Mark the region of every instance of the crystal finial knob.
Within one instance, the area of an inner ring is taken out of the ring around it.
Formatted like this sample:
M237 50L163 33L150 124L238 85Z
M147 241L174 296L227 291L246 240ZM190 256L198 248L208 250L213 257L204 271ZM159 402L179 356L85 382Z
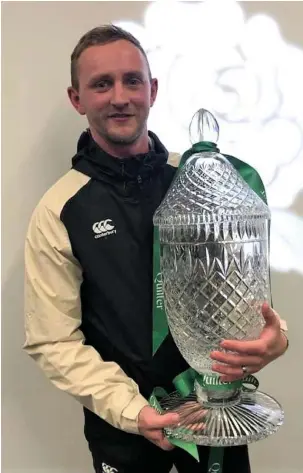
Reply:
M216 144L218 142L219 134L219 126L217 121L213 115L208 110L201 108L194 115L191 121L189 129L190 136L190 140L192 145L199 142L203 141L212 142Z

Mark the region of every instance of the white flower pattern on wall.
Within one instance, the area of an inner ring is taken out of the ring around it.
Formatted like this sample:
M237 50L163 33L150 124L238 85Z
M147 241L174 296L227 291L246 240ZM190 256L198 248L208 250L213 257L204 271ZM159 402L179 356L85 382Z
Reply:
M148 6L143 24L120 21L114 22L134 34L140 40L148 55L153 75L159 79L159 96L149 119L149 127L160 135L168 149L182 153L190 146L188 129L191 118L199 107L208 108L217 118L221 130L219 144L221 151L246 161L257 169L265 183L272 216L271 245L271 264L274 270L285 272L291 270L303 273L303 246L300 242L303 231L303 218L292 212L289 208L303 187L303 99L302 95L303 73L303 51L285 41L276 22L271 17L259 14L246 18L240 4L234 1L220 2L220 16L217 2L210 1L189 3L168 1L154 2Z

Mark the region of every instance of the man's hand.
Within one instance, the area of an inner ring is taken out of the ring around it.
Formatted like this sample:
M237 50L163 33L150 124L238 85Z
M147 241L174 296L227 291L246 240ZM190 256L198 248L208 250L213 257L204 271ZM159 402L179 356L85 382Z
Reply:
M210 354L211 358L220 363L214 363L213 370L223 375L220 380L228 382L243 378L244 374L242 366L246 367L246 374L250 374L258 372L266 365L280 356L285 352L287 345L287 340L281 331L279 318L266 302L262 307L262 313L265 320L265 325L258 340L248 341L225 340L219 345L224 349L234 353L227 353L215 351Z
M161 415L153 408L149 406L144 406L141 410L138 417L138 424L140 433L146 438L153 443L159 447L164 450L170 450L174 448L172 444L165 438L163 431L165 427L176 425L180 422L179 414L169 413Z

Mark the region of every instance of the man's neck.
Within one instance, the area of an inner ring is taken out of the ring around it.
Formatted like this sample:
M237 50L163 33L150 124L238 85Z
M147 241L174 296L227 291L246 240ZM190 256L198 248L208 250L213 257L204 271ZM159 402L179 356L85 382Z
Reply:
M115 144L109 143L96 133L94 130L90 129L91 134L94 140L102 149L104 151L112 156L119 158L125 158L139 154L143 154L148 152L149 148L149 139L147 130L137 141L131 144Z

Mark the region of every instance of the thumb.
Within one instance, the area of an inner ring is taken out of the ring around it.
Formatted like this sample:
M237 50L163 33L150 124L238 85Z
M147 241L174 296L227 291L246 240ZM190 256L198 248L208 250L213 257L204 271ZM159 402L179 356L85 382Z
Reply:
M273 310L269 305L268 303L264 303L262 306L262 314L267 326L274 326L279 325L279 321L278 318Z
M179 415L175 413L159 414L155 411L154 412L150 418L150 427L153 428L158 429L162 429L171 425L175 425L179 423L180 419Z

